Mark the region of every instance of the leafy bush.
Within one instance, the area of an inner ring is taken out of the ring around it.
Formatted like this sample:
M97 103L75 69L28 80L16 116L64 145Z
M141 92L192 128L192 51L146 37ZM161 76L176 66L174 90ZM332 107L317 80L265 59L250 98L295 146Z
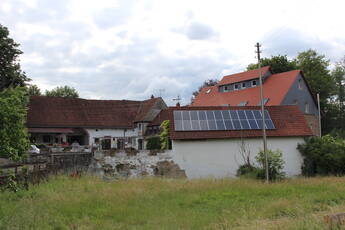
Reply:
M146 148L149 150L157 150L161 149L161 144L160 137L156 136L152 137L150 137L147 139L147 143Z
M268 168L269 180L273 181L282 179L285 177L285 173L282 171L285 163L282 157L282 152L279 150L274 151L272 150L267 150L268 160ZM257 176L261 179L265 179L266 177L266 166L265 155L263 150L261 150L255 158L259 165L259 171Z
M167 149L171 149L171 145L169 139L170 123L170 121L168 120L164 120L160 126L160 127L162 130L160 134L161 148L162 150Z
M244 178L257 179L260 169L256 167L249 164L244 164L239 167L237 171L237 176Z
M320 175L345 175L345 143L342 139L333 137L329 135L326 135L322 137L312 137L306 140L306 143L298 145L298 149L304 157L304 162L302 167L302 171L303 175L311 176Z

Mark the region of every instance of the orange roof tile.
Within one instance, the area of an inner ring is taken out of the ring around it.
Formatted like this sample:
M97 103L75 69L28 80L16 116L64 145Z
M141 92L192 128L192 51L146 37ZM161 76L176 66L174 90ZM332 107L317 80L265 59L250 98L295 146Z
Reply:
M234 74L225 76L222 79L218 84L219 86L224 85L245 81L257 78L259 78L259 69L254 69L256 70L252 70ZM269 70L270 70L270 68L269 66L265 66L260 69L263 77Z
M260 87L254 87L241 90L226 92L218 92L218 85L215 86L207 87L203 88L199 94L195 99L191 105L192 106L218 106L227 105L236 106L240 103L244 101L248 101L247 106L257 106L260 102ZM274 74L267 78L263 85L263 90L264 98L270 98L266 104L267 106L280 105L291 86L301 71L299 70L292 70L294 71L284 72L285 73ZM210 89L209 93L205 93Z

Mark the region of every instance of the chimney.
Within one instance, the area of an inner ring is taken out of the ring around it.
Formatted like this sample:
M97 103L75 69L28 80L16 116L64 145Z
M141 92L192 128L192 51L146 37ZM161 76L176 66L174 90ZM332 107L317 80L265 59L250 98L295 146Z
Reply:
M151 95L151 99L154 99L155 98L153 94Z
M178 101L176 104L176 107L180 107L180 103Z

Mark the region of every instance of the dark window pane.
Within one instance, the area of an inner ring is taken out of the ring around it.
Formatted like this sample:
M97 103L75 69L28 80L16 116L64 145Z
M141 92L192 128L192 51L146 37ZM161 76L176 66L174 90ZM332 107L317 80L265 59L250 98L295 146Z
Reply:
M249 124L247 120L240 120L242 127L242 129L246 129L246 130L250 129Z
M215 118L214 119L214 115L213 111L208 110L207 112L206 110L207 116L207 120L214 120Z
M200 130L200 128L199 121L195 120L193 120L191 121L192 127L192 129L195 130Z
M237 114L236 110L230 110L231 119L239 119Z
M182 120L182 118L181 111L174 111L174 120Z
M265 120L267 130L268 129L274 129L275 128L273 123L272 120Z
M215 116L216 120L220 120L223 119L222 116L221 111L217 110L218 111L214 111Z
M209 130L217 130L216 124L215 120L208 120Z
M226 130L233 130L234 128L232 124L231 120L225 120L224 123L225 121Z
M241 130L241 128L240 121L238 120L231 120L233 121L234 129L237 130Z
M184 131L192 130L191 129L191 122L189 120L187 121L184 120L183 123L183 127Z
M198 120L198 116L197 111L190 111L191 119L192 120Z
M256 120L261 119L262 119L261 112L258 110L253 110L254 115L255 119L258 119Z
M208 127L207 120L200 120L200 126L201 130L208 130Z
M225 130L225 128L223 120L216 120L217 126L217 130Z
M253 110L245 110L246 115L248 119L254 119L254 117L252 111Z
M249 121L248 119L250 126L250 128L253 129L258 129L259 128L255 120L254 119L250 119Z
M238 110L239 118L242 119L246 119L244 110Z
M179 131L183 130L182 125L182 121L180 120L176 120L174 123L175 127L175 131Z
M206 115L205 111L199 111L199 119L202 120L207 120L206 117Z
M223 110L222 113L224 120L229 120L230 118L229 111L227 110Z
M190 120L190 116L189 111L182 111L182 116L183 120Z

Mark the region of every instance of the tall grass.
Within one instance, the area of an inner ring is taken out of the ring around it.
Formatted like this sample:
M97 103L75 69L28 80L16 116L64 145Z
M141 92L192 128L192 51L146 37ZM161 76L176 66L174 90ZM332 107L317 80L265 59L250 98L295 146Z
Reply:
M325 229L321 218L327 214L345 211L345 178L334 178L293 179L271 184L265 184L258 181L238 179L230 179L176 180L153 178L111 182L105 182L95 177L83 177L79 179L64 177L55 177L46 183L33 187L28 191L22 191L18 193L0 193L0 229L175 229Z

